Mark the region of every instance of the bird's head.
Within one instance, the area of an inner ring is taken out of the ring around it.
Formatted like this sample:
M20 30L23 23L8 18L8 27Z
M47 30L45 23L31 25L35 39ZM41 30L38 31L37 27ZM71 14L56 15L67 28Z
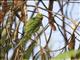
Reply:
M40 20L44 19L43 18L43 15L40 13L39 13L35 16Z

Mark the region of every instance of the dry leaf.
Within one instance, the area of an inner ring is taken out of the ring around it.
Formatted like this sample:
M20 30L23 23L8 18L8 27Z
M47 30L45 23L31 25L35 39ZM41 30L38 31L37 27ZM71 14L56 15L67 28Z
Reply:
M23 0L14 0L14 5L16 6L20 6L21 5Z
M73 32L73 35L72 35L68 45L68 49L72 50L73 48L74 50L75 44L75 34Z
M3 6L2 4L2 9L5 13L6 12L9 10L9 6L8 5L7 0L3 0L3 4L2 2Z
M0 11L0 25L3 20L4 14L4 12L3 11Z
M56 29L56 25L55 27L54 22L51 22L49 23L53 31L57 30Z

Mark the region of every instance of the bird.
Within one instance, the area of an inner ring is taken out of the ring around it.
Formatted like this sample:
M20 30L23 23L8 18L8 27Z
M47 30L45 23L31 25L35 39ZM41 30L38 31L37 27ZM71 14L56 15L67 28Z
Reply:
M12 55L12 60L15 60L20 59L18 60L23 59L23 54L25 53L23 53L25 46L26 42L31 38L34 33L38 31L43 19L43 15L40 13L36 13L38 14L34 17L30 19L25 23L24 30L24 36L23 37L17 45L15 49L14 50L13 57ZM19 57L20 55L21 57ZM31 53L30 52L30 54L31 54ZM21 55L22 53L22 56ZM18 56L17 57L17 55L18 55ZM29 57L28 56L28 58L29 58Z

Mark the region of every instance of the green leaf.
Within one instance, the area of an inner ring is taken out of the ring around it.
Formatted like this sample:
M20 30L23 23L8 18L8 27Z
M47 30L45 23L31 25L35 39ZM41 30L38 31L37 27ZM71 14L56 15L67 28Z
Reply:
M24 57L25 59L29 59L33 50L33 49L35 46L35 42L32 42L31 44L25 52Z
M4 28L1 34L1 36L4 40L7 35L7 32L5 28Z
M76 51L72 50L71 51L65 52L62 54L60 54L54 58L50 59L53 60L60 60L72 57L75 57L76 55L76 53L80 53L80 50Z

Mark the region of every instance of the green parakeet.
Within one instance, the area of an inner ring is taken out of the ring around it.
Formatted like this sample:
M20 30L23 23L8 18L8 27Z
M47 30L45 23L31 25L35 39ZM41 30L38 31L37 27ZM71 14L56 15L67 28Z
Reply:
M41 13L38 13L37 15L29 20L28 20L28 22L25 24L24 31L25 33L22 39L20 40L20 42L18 43L17 48L15 49L13 56L15 56L15 58L12 58L12 60L14 60L14 59L18 59L19 57L17 57L17 55L20 55L20 52L19 51L23 51L23 49L27 41L31 38L32 34L33 34L39 30L39 27L40 27L43 18L43 15ZM18 51L18 53L16 53ZM23 53L21 53L22 55ZM18 51L18 50L20 50ZM28 58L29 58L29 57ZM20 60L20 59L19 59Z
M33 34L38 31L42 21L43 17L44 16L40 13L38 13L35 17L31 18L25 25L24 30L25 33L23 39L20 43L18 44L24 43L22 41L30 40L29 39L31 38L32 34ZM25 39L26 39L27 40L25 40Z
M39 29L36 29L40 26L43 16L42 14L38 13L36 16L36 17L31 18L30 21L27 22L25 26L25 33L33 34L34 33Z

